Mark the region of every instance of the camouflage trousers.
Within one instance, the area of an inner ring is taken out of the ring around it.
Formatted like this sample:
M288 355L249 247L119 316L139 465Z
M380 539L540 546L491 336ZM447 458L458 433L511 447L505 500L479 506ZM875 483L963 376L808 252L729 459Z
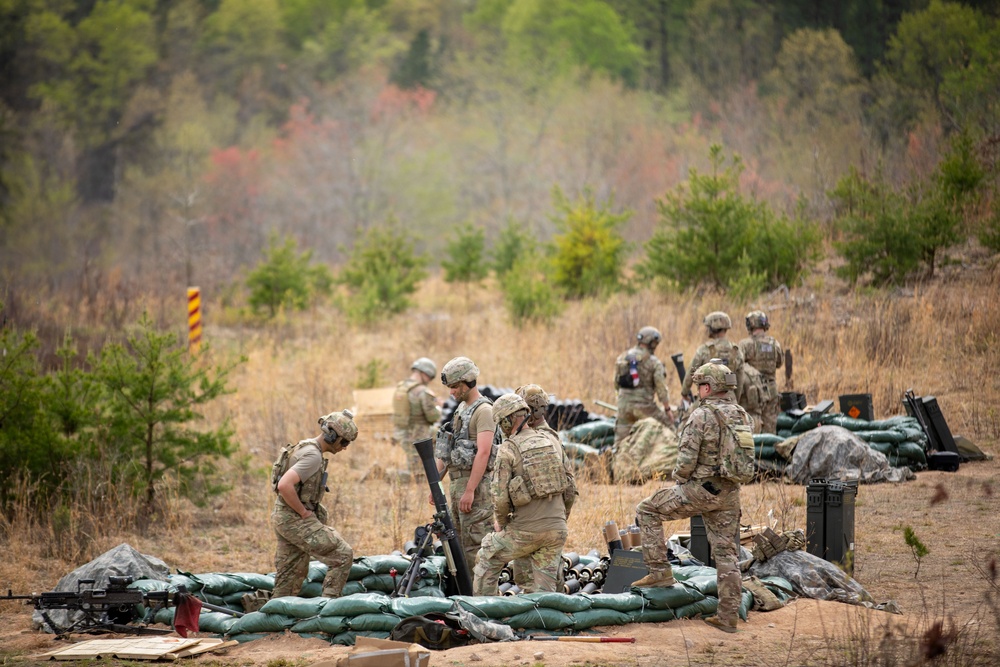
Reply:
M459 502L465 491L470 472L449 470L450 485L449 489L450 503L449 510L461 543L469 571L473 570L483 538L492 531L494 508L490 491L490 473L484 474L476 488L471 511L467 513L459 511Z
M673 424L669 420L664 409L654 402L636 402L618 399L614 441L615 445L628 436L632 426L635 422L648 417L653 417L668 427L673 428Z
M558 590L558 581L562 558L562 552L568 533L566 529L540 532L519 531L508 527L497 533L491 533L483 539L474 572L473 595L498 595L498 577L506 563L512 560L530 564L532 572L531 583L525 582L524 592L554 592Z
M531 558L527 557L515 558L511 563L512 580L522 592L532 592L537 590L534 586L534 568ZM564 571L562 565L558 563L556 583L556 591L562 591L565 583Z
M718 613L719 619L735 627L741 598L742 580L738 565L738 546L737 541L740 513L740 488L738 484L712 477L711 482L721 491L715 496L702 485L709 480L691 480L684 484L661 489L639 503L636 508L638 524L641 532L644 561L650 571L669 571L662 521L683 519L700 514L703 518L716 566L719 598Z
M275 506L271 519L277 538L277 548L275 556L276 573L273 597L297 596L308 573L310 559L315 559L323 563L329 568L323 583L323 597L339 597L349 577L354 552L351 547L334 528L325 525L327 514L324 507L319 506L315 514L305 519L279 501Z
M760 430L755 432L776 434L777 428L777 418L780 411L780 395L775 387L774 391L775 397L765 402L761 409L761 425Z

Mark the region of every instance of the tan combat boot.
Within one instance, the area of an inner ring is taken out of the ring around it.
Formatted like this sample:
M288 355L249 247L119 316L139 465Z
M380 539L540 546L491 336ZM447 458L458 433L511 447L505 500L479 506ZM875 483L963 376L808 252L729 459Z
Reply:
M703 619L708 625L718 628L718 629L728 633L736 633L738 628L734 625L730 625L723 621L716 615L714 615Z
M671 587L677 583L670 569L660 571L651 571L644 577L632 583L632 587Z

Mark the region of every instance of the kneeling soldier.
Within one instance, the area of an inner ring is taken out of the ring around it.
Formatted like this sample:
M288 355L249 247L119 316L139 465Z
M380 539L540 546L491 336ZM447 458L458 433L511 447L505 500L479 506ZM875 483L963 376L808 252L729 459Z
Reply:
M495 510L495 531L483 538L474 573L474 595L496 595L498 591L498 577L505 564L513 559L526 558L530 560L533 572L533 581L528 591L556 591L562 552L567 536L567 505L571 505L575 494L575 484L564 466L563 456L554 448L551 438L528 426L529 407L518 394L504 394L494 404L493 419L506 437L498 452L492 480L491 489Z

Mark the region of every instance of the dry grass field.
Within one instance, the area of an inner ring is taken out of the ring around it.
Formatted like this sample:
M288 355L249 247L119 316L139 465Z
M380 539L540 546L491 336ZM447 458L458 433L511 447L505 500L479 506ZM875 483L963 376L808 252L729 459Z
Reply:
M903 390L936 396L953 431L1000 455L1000 266L977 260L964 267L946 267L931 285L890 293L850 293L830 278L750 303L738 303L713 294L681 297L645 292L570 304L551 327L514 328L508 323L499 294L485 286L468 292L431 280L421 290L414 311L370 329L351 327L331 309L290 316L265 329L249 327L205 305L206 335L214 355L244 354L249 358L233 375L234 392L215 403L206 415L209 426L232 419L241 452L226 464L232 490L200 507L162 487L165 511L131 530L134 509L110 490L99 499L84 499L57 523L26 504L0 521L0 590L49 590L62 575L122 541L191 572L272 571L274 540L268 521L272 496L265 478L278 447L316 434L316 417L353 404L353 390L367 369L379 369L383 386L403 378L413 357L430 356L440 365L459 353L473 358L482 370L481 382L507 388L534 381L561 399L613 401L612 364L641 325L653 324L663 332L660 358L681 350L689 360L702 337L702 315L717 308L729 312L736 326L730 337L743 338L742 314L755 307L770 311L773 334L795 354L793 386L813 402L847 393L872 393L877 418L900 414ZM856 513L856 577L878 601L895 600L905 612L901 617L839 604L800 600L775 613L752 613L744 632L731 638L694 621L615 628L611 632L640 639L624 649L561 644L472 647L435 655L433 664L657 665L662 664L748 664L889 665L920 664L941 645L946 653L933 664L997 664L1000 629L1000 482L1000 460L964 464L958 473L926 472L904 485L866 485L859 490ZM360 439L331 462L331 491L326 500L332 522L361 555L387 553L401 546L429 516L426 488L365 473L403 466L403 453L387 442L385 420L359 415ZM568 550L605 549L600 532L606 520L630 524L636 503L657 488L612 485L582 479L581 496L571 517ZM290 636L242 645L223 657L202 656L197 661L272 667L304 664L345 650ZM744 487L744 522L766 523L770 511L781 529L805 526L805 488L771 481ZM21 661L51 646L51 637L28 633L28 612L10 602L0 604L0 666ZM930 551L918 564L903 538L902 528L909 525ZM686 531L686 522L675 522L666 532ZM676 376L671 377L672 397L680 393Z

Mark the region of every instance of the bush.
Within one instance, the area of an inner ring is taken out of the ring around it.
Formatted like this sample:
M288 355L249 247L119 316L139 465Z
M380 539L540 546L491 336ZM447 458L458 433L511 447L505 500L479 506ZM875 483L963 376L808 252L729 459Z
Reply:
M574 203L570 203L557 187L553 196L556 209L561 215L554 216L553 220L561 233L553 238L552 268L554 285L560 287L571 299L611 292L619 288L627 249L627 245L618 230L631 216L631 211L615 215L610 211L613 201L599 207L595 203L593 194L588 190Z
M447 243L446 251L449 258L442 261L441 265L444 270L444 278L446 282L451 283L459 282L468 284L480 282L483 278L484 266L485 234L481 227L462 227L455 238Z
M562 305L558 294L547 275L547 265L537 252L531 251L521 255L514 263L503 279L502 286L506 306L512 322L519 327L531 322L550 323L559 313Z
M300 255L296 255L296 242L288 237L279 247L276 235L272 235L263 261L248 275L247 284L251 292L248 302L256 314L265 308L272 319L283 306L303 311L316 295L327 294L332 284L332 277L328 268L323 265L311 265L312 250L307 250Z
M509 219L500 233L493 250L493 257L492 268L497 278L502 281L517 261L524 253L533 251L535 244L535 239L522 225L513 219Z
M416 254L413 243L394 220L389 220L386 225L372 227L357 242L337 280L348 288L349 296L341 305L351 319L364 323L371 323L389 315L404 312L411 304L409 298L416 290L419 283L426 275L426 258Z

